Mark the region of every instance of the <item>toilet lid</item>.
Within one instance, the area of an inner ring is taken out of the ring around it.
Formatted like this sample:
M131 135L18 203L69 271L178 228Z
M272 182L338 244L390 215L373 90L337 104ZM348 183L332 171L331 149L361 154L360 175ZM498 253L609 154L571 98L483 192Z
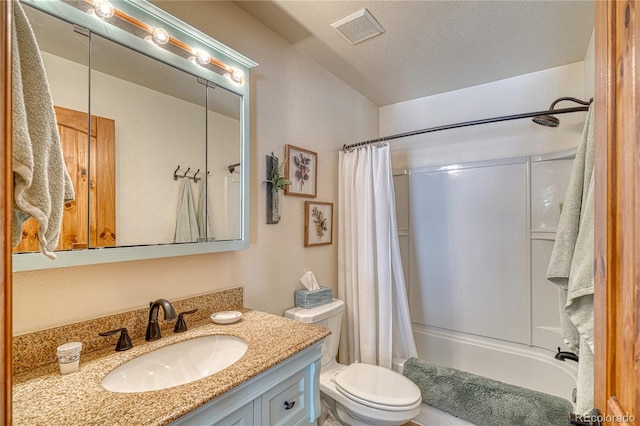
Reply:
M337 390L348 398L367 406L383 409L406 409L421 402L421 394L419 389L411 380L396 372L379 366L360 363L354 363L347 367L334 377Z

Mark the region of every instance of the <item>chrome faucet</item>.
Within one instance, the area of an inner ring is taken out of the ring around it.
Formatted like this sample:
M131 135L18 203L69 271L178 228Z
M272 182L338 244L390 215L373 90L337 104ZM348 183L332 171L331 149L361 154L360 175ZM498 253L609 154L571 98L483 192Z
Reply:
M150 303L150 308L149 319L146 334L146 340L149 341L160 339L161 336L160 329L158 322L158 311L161 306L164 313L164 320L172 320L176 319L176 313L170 302L164 299L159 299Z

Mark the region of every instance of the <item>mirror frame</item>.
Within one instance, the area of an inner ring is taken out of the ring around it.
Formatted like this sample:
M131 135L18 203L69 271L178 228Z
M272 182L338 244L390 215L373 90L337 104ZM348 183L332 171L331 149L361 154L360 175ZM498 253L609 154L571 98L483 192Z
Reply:
M145 0L110 0L117 9L151 26L165 28L171 36L185 43L195 49L205 49L214 58L234 68L242 70L244 74L244 85L237 84L213 71L193 64L188 60L146 41L131 33L89 15L83 11L65 3L61 0L19 0L24 4L35 8L83 29L175 67L230 91L241 97L241 153L240 157L241 193L242 204L241 213L241 238L237 240L206 242L99 248L56 252L56 259L52 260L39 253L13 253L13 272L149 259L241 250L249 248L249 225L250 203L249 199L250 157L250 70L258 64L217 41Z

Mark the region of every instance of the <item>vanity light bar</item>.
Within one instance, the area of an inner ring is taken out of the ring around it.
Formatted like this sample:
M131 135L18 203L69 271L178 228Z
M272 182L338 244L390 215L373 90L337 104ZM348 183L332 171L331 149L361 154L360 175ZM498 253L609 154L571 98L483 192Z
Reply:
M166 34L167 40L164 44L168 42L194 56L199 60L191 62L204 64L210 63L227 72L223 75L241 86L244 82L244 74L241 70L231 67L209 55L208 53L192 48L185 43L169 35L164 29L160 29ZM156 32L155 28L113 7L114 16L152 35ZM87 3L97 8L97 3L104 2L110 3L106 0L83 0ZM204 57L208 57L208 61L202 61Z

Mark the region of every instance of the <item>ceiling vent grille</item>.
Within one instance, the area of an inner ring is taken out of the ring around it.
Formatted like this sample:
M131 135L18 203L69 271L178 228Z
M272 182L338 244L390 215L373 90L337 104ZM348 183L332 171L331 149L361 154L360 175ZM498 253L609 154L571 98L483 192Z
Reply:
M352 44L355 44L385 32L384 28L380 24L370 12L366 8L359 11L331 24L331 25Z

